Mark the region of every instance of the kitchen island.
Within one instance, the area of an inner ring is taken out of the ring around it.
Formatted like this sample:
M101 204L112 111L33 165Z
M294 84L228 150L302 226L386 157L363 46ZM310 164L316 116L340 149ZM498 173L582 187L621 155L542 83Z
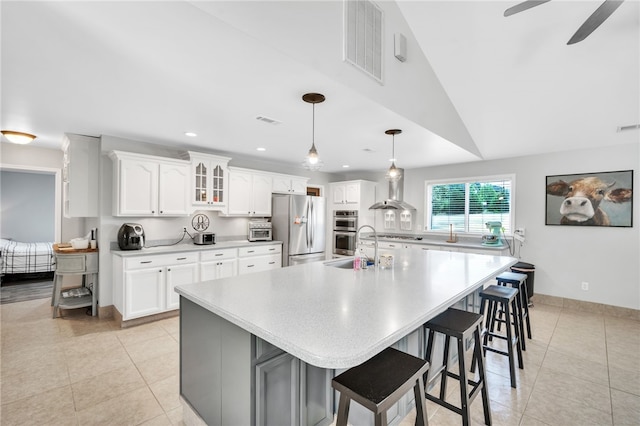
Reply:
M331 422L333 409L330 382L336 371L358 365L387 347L394 345L406 350L409 336L417 336L419 354L421 326L431 318L473 293L486 282L515 263L517 259L509 257L408 249L395 251L393 268L354 271L348 267L348 260L311 263L270 271L175 287L181 297L180 388L182 400L208 424L268 424L276 420L281 422L285 413L291 424L319 424ZM272 411L279 406L286 407L286 413ZM286 380L274 380L278 375Z

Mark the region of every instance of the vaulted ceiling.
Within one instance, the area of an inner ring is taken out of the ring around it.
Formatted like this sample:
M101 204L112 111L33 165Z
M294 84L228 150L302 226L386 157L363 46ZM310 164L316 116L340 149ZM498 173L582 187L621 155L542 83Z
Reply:
M305 92L321 92L328 99L315 108L315 141L327 172L340 172L347 163L351 170L384 170L391 155L391 138L383 133L391 127L404 130L396 139L397 166L409 168L639 142L640 130L617 131L618 127L640 123L640 2L627 0L585 40L569 47L566 42L601 1L552 1L505 19L502 12L517 1L422 1L376 2L384 12L383 85L343 61L343 1L176 2L37 2L3 1L0 7L2 26L2 129L27 131L39 135L33 145L59 149L63 132L113 136L180 147L262 158L299 165L310 146L312 135L312 107L300 99ZM402 32L407 38L407 61L399 62L393 56L393 34ZM255 119L259 116L279 121L277 125ZM183 135L189 131L199 134L194 139Z

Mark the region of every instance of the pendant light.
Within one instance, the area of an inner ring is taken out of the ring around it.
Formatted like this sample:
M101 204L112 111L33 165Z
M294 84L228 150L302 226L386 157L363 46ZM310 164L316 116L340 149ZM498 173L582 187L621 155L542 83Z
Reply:
M392 181L398 181L402 177L401 170L396 167L395 162L395 135L403 132L399 129L390 129L385 131L385 134L392 135L392 165L388 170L385 176L387 180Z
M315 146L315 104L323 102L325 100L325 96L321 94L317 93L307 93L302 96L303 101L307 102L312 104L313 108L312 119L312 145L307 155L302 163L303 167L311 171L316 171L321 169L323 165L323 161L319 159L317 150Z

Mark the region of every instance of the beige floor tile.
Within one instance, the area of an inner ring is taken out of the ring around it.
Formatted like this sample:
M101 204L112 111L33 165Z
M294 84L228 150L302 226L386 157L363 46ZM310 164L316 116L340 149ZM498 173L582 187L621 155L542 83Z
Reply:
M171 426L172 424L170 419L166 414L162 414L162 415L146 421L140 424L142 426Z
M54 389L70 385L69 376L66 363L56 365L52 365L48 363L44 363L40 365L34 365L28 369L21 369L3 374L1 380L0 399L3 404L15 401Z
M492 403L495 402L508 407L513 411L522 414L525 409L533 388L533 384L527 385L519 382L517 390L510 386L510 380L506 377L487 372L487 388L489 393L489 397Z
M169 318L158 321L158 325L165 329L170 335L174 336L179 336L179 324L180 326L179 316Z
M612 424L612 417L611 413L595 409L583 402L579 402L574 399L546 391L537 391L535 388L525 410L524 416L544 423L553 426L576 426L593 425L604 426Z
M520 426L549 426L549 424L531 417L526 415L523 415L521 419Z
M162 409L149 389L144 387L119 396L109 400L100 402L86 409L77 412L78 423L81 425L122 425L139 424L165 414Z
M633 394L640 397L640 370L629 370L618 368L612 365L609 367L610 387L617 390Z
M58 426L71 425L77 425L76 414L74 408L71 387L69 386L57 387L38 394L9 403L5 403L4 397L3 399L1 415L1 422L2 426L19 425L54 425Z
M611 393L612 399L614 425L627 425L631 426L640 424L640 396L630 394L612 389Z
M58 365L65 365L64 343L38 346L33 348L16 350L12 347L8 346L2 346L0 361L2 375L9 375L17 373L28 372L43 365L55 366Z
M597 410L609 413L611 412L610 388L606 385L602 385L573 376L567 373L563 373L547 369L543 367L540 371L532 393L532 399L535 394L544 393L557 396L559 402L571 400Z
M592 337L573 335L569 333L554 333L548 348L559 352L585 359L594 362L607 365L607 354L606 345L603 339L596 339Z
M125 347L129 355L134 362L139 365L146 360L154 358L170 353L174 353L178 352L179 348L178 342L169 335L165 333L164 335L151 339L143 341L130 343L125 343Z
M609 382L609 372L606 365L569 355L549 349L545 357L542 367L547 370L553 370L561 373L565 373L585 380L608 386Z
M179 355L178 351L167 353L157 357L148 359L135 364L146 382L150 384L179 373Z
M166 414L170 421L172 425L176 425L183 426L185 425L183 417L183 413L182 404L180 406L174 409L167 412L166 413Z
M157 382L150 384L149 387L164 410L166 412L180 407L179 392L179 374L173 375Z
M131 364L129 366L109 371L109 372L79 381L72 384L73 396L75 404L75 410L80 411L89 408L98 403L109 400L137 389L146 387L146 384L136 368Z
M165 328L161 327L157 322L153 322L129 328L123 329L117 331L117 336L119 339L125 346L134 344L169 335Z
M60 318L58 324L61 335L65 337L76 337L93 334L117 330L116 322L112 319L107 320L83 314L82 316L73 316Z
M72 384L89 378L98 376L111 371L133 366L133 362L123 347L119 346L107 351L92 354L91 356L77 357L67 355L67 362L69 366L69 376Z
M123 346L113 331L94 334L89 334L74 338L64 345L65 354L70 359L80 359L89 357L102 356L106 353L123 349Z

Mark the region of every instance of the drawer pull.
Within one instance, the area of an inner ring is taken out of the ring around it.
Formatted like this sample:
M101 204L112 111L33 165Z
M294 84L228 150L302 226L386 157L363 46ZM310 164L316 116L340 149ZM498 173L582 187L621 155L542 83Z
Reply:
M275 248L270 248L269 251L275 251Z
M276 261L272 261L268 263L271 265L276 263L274 262Z
M216 253L215 256L222 256L225 254L221 253Z
M140 264L145 264L152 263L152 261L140 261Z
M253 265L247 265L248 268L254 267L256 265L251 264Z
M188 258L184 257L180 257L180 258L175 259L177 260L185 260Z
M254 250L248 250L247 253L253 253L256 251Z

